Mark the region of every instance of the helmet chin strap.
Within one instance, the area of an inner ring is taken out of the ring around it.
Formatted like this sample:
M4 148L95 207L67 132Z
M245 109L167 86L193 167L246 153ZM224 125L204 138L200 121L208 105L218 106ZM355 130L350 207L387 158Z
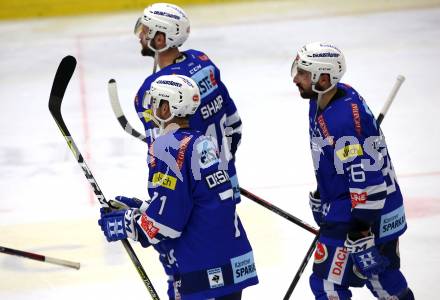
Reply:
M318 95L321 94L323 95L324 94L332 89L336 84L334 84L329 87L325 90L324 91L318 90L316 88L317 81L316 83L312 83L312 90L318 94Z
M317 103L317 112L318 112L321 102L322 99L324 94L331 90L336 84L334 84L329 87L323 91L317 90L316 88L316 84L318 83L312 83L312 90L318 94ZM315 118L316 120L316 116L315 114Z
M153 111L154 119L158 122L154 122L158 125L159 129L159 135L161 135L164 133L165 129L165 124L170 121L175 117L173 113L171 113L169 117L167 119L163 119L157 116L156 111L156 109L154 109Z
M148 43L148 47L154 52L155 52L155 56L159 53L161 53L169 49L170 48L167 44L164 48L161 49L158 49L154 48L152 44L151 44L153 40L154 39L150 39Z

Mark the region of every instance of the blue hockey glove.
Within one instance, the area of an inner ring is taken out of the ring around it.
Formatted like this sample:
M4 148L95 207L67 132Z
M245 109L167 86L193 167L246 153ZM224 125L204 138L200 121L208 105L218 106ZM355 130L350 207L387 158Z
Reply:
M313 191L315 192L310 192L309 195L309 204L311 208L315 222L319 225L321 223L322 213L322 208L320 196L318 190Z
M135 224L137 219L140 218L140 211L137 209L120 210L109 212L105 212L104 208L99 209L101 213L101 217L98 222L101 229L109 242L130 238L137 242L138 239L138 233Z
M114 200L113 199L109 201L109 203L112 209L115 209L119 210L124 209L124 210L132 208L140 209L141 213L144 213L148 207L151 201L143 201L135 197L131 198L123 196L116 196Z
M355 265L360 273L364 276L368 278L375 274L378 274L385 270L389 264L389 260L385 257L380 254L379 251L375 245L374 238L374 234L371 233L366 237L361 238L354 241L347 237L344 245L349 253Z

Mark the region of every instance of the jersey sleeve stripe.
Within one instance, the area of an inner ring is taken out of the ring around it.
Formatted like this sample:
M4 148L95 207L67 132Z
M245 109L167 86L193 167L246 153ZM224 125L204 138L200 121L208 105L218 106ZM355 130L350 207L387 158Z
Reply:
M374 210L379 210L383 208L385 204L385 199L381 200L375 201L367 201L363 203L358 203L355 207L355 209L359 209Z
M235 112L235 113L229 116L227 116L225 124L226 126L230 126L240 121L241 123L241 119L238 113L238 111Z
M358 188L350 187L350 193L356 193L358 194L365 193L368 195L379 193L386 192L386 183L384 182L380 183L382 184L376 185L368 186L364 188Z
M219 194L221 200L226 200L230 198L233 198L233 190L231 189L229 189L225 191L220 193Z

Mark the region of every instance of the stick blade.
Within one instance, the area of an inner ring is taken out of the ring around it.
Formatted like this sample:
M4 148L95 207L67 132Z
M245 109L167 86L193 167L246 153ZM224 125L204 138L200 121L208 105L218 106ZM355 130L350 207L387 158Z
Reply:
M74 72L77 62L73 56L69 55L63 58L60 63L56 72L50 94L49 103L49 109L52 114L56 113L60 111L61 103L70 80Z

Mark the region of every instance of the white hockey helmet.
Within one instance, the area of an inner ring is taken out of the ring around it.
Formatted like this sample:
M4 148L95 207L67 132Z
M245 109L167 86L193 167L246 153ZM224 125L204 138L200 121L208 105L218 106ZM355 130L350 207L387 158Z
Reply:
M191 78L181 75L164 75L157 78L151 85L149 93L150 94L154 117L163 122L168 122L174 117L185 117L189 115L193 115L196 111L200 104L200 92L198 86ZM160 118L156 115L156 111L162 100L168 101L170 109L171 116L165 120Z
M148 43L149 48L155 52L161 52L173 47L180 47L188 38L190 31L190 22L185 12L179 7L173 4L165 3L156 3L145 8L143 16L138 19L134 31L136 35L139 35L143 25L147 26L149 30L148 34L149 44ZM164 32L166 39L166 47L159 50L153 48L151 43L157 32Z
M332 88L340 81L346 70L345 58L342 52L334 45L330 43L315 42L306 45L299 49L291 68L291 75L293 78L296 76L298 68L307 71L311 73L312 86L312 90L317 93L320 94L327 92ZM315 86L319 79L321 74L329 74L331 86L324 91L316 90Z

